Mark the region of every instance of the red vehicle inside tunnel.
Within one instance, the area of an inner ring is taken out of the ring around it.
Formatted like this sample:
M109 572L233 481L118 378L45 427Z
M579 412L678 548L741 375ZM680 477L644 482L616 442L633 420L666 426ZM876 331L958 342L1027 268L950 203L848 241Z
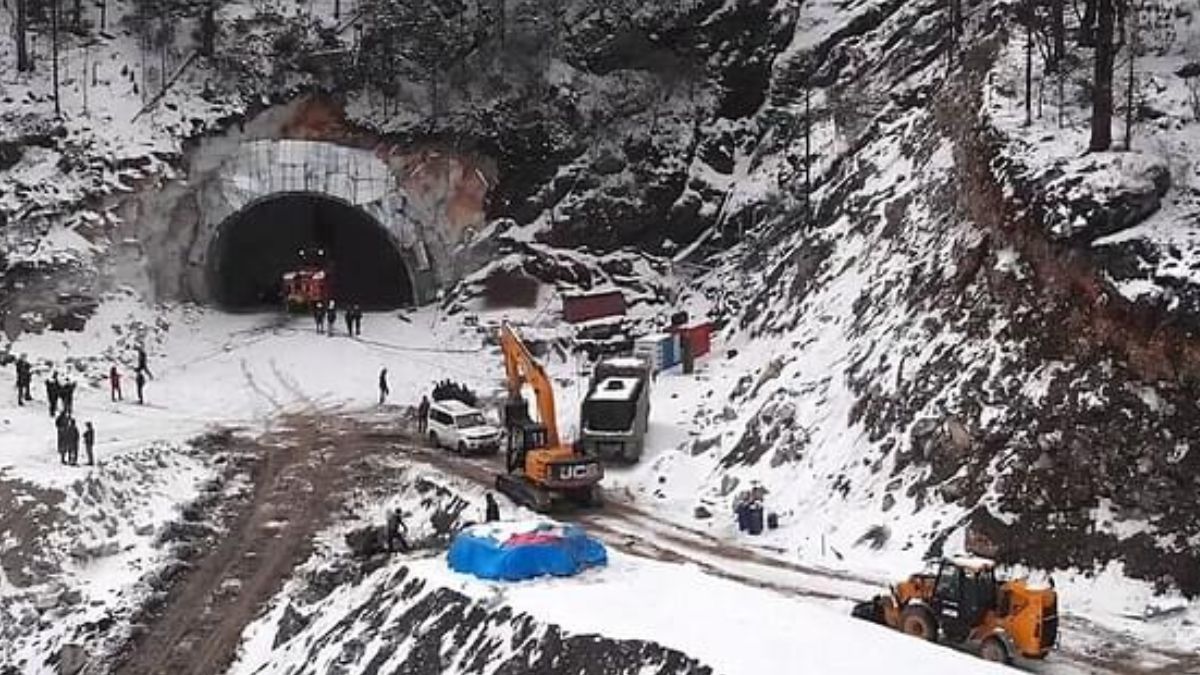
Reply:
M281 279L281 287L286 311L298 312L310 310L316 303L327 303L332 297L332 274L326 262L324 249L310 251L302 249L300 253L300 264L297 269L284 272Z

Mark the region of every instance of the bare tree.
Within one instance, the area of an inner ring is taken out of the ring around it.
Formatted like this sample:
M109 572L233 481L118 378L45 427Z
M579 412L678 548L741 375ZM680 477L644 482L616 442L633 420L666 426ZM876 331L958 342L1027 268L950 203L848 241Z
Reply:
M26 4L28 0L16 0L15 5L15 31L17 66L19 72L32 71L32 65L29 59L27 44L27 9Z
M1128 46L1128 64L1124 140L1124 146L1126 150L1132 150L1132 129L1136 113L1135 96L1135 65L1138 47L1138 7L1133 0L1126 0L1127 4L1128 16L1125 25L1127 36L1125 41Z
M1025 0L1024 7L1024 20L1026 28L1025 69L1025 107L1026 113L1025 126L1030 126L1032 122L1032 81L1034 41L1033 36L1033 29L1035 18L1033 0Z
M201 53L206 57L211 59L215 54L215 45L217 29L217 24L215 19L216 11L216 4L217 0L205 0L200 23L201 45Z
M60 99L58 66L59 62L58 49L59 7L59 0L51 0L51 25L52 47L52 66L53 96L56 118L61 118L61 106Z
M1112 141L1113 87L1115 8L1116 0L1095 0L1097 19L1097 27L1095 35L1094 77L1092 93L1091 135L1089 145L1090 151L1103 151L1109 149Z

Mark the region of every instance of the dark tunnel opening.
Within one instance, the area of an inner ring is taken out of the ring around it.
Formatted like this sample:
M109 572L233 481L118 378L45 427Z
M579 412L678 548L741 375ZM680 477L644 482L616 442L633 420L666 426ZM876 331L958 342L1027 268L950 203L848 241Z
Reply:
M414 295L407 269L398 249L378 222L364 211L340 201L319 195L290 193L267 198L230 217L220 228L210 259L214 290L217 303L227 309L247 309L282 306L282 275L301 266L300 252L322 249L331 279L334 299L341 305L357 303L368 309L390 309L412 304Z

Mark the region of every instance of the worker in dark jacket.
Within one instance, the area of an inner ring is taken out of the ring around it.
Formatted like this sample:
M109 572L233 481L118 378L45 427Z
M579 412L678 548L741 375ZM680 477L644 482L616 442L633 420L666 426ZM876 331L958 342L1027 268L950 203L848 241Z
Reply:
M390 392L387 379L387 368L385 367L380 370L378 379L379 397L379 405L381 406L385 403L386 399Z
M74 419L70 417L66 431L66 454L67 463L73 466L77 465L78 461L78 454L80 438L80 432Z
M21 355L15 363L16 381L18 396L18 404L23 406L25 402L32 401L30 390L32 375L31 366L25 356Z
M94 454L95 432L93 423L89 421L85 424L85 429L83 433L83 439L87 457L87 462L89 466L94 466Z
M113 402L124 399L121 388L121 375L116 365L112 365L109 373L110 393L110 397Z
M144 396L143 392L146 381L146 377L142 370L138 370L135 374L135 382L137 391L138 401L139 404L144 404Z
M344 320L346 328L346 332L348 336L354 336L354 312L352 306L346 310L344 314Z
M59 414L55 419L56 433L56 445L60 460L63 464L67 464L68 450L68 429L70 422L70 418L64 413Z
M137 349L137 371L145 373L146 376L153 379L153 375L149 369L147 355L143 347L139 346Z
M427 420L430 407L430 403L427 396L422 396L422 399L417 409L417 414L418 432L423 435L427 429Z
M406 552L409 547L406 539L407 531L407 527L403 520L403 514L399 508L392 508L388 514L386 532L387 546L388 552Z
M330 337L334 334L335 330L337 315L336 307L334 301L330 299L326 313L327 333Z
M353 308L353 334L356 336L360 336L362 323L363 313L361 306L356 304Z
M58 405L61 388L61 386L58 380L57 373L53 373L45 382L45 387L50 417L56 417L58 413Z
M486 522L497 522L500 518L499 506L493 495L490 492L485 495L486 504L485 515Z
M73 380L68 379L59 386L59 397L61 401L63 411L69 415L73 415L73 397L76 385Z
M318 334L324 333L325 307L321 302L318 301L313 303L313 315L316 325L316 330Z

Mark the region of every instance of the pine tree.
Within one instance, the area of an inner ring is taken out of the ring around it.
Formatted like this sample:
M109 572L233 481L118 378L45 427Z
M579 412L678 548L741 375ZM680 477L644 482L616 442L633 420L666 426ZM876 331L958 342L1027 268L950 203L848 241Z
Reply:
M27 25L28 21L27 12L27 4L28 0L16 0L15 15L15 30L17 65L18 71L22 72L31 71L32 67L29 57L27 45Z
M1095 39L1094 77L1092 95L1091 135L1089 146L1090 151L1103 151L1110 148L1112 140L1111 128L1113 108L1114 33L1116 13L1116 0L1095 0L1097 23Z

